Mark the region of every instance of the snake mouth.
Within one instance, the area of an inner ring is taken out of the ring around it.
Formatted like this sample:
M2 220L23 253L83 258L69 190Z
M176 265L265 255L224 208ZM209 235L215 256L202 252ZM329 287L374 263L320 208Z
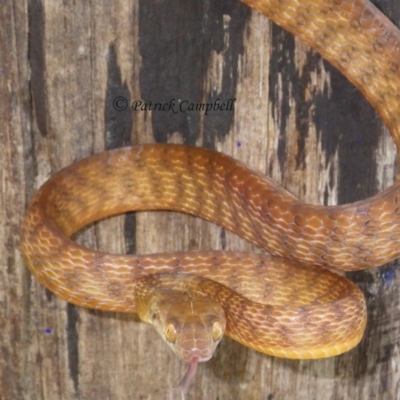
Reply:
M175 352L180 358L186 362L191 363L195 358L199 362L205 362L211 359L214 353L216 347L218 343L216 343L211 340L207 340L196 338L197 339L192 338L190 339L183 339L175 344Z
M195 348L188 351L188 356L185 357L186 360L191 363L193 359L197 359L198 362L204 362L208 361L212 358L213 354L212 352L211 355L209 349L201 349Z

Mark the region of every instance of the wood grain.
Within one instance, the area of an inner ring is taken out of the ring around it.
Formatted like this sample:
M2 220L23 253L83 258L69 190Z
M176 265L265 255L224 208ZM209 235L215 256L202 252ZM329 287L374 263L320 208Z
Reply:
M175 358L149 326L139 322L135 316L98 312L74 307L58 299L34 281L23 264L18 248L19 228L28 199L53 172L88 154L132 143L179 142L219 149L268 174L306 202L329 204L349 202L366 197L388 186L394 178L394 145L373 111L349 83L313 52L264 18L236 1L193 0L64 2L51 0L5 1L0 14L0 115L2 120L0 155L0 252L1 256L0 281L0 400L173 399L168 388L178 383L187 367ZM364 340L356 349L338 358L316 361L293 361L267 357L224 338L213 361L201 366L187 399L255 399L282 400L399 399L400 281L395 262L376 271L350 274L366 294L369 308L369 322ZM150 252L171 250L220 249L252 250L251 246L217 227L184 215L157 212L133 214L95 224L80 235L81 244L114 252ZM129 101L168 101L172 98L199 102L236 98L234 113L180 113L115 110L113 100L120 95ZM400 25L400 11L396 0L375 1L394 22Z

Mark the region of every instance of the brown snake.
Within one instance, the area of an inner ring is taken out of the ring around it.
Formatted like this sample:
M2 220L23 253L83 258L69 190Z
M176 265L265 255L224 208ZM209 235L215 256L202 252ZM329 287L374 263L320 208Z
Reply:
M400 256L400 181L375 196L352 204L326 207L304 204L269 179L227 156L210 150L178 145L146 145L100 153L75 163L52 176L33 197L23 224L21 246L25 260L33 275L47 288L67 301L80 306L122 312L139 312L144 320L151 321L152 315L148 313L149 291L161 283L169 290L186 291L218 301L226 316L226 334L249 347L271 355L292 358L315 358L332 356L349 350L361 340L366 321L365 301L362 294L353 283L323 267L345 271L377 267ZM245 2L309 44L336 67L365 95L388 126L399 151L400 143L400 97L399 93L400 37L398 29L367 0L245 0ZM163 209L184 212L206 219L234 232L276 256L229 252L194 252L148 255L113 255L86 249L68 238L87 224L105 217L130 211ZM167 331L173 344L176 332ZM220 336L218 326L213 334L219 342Z

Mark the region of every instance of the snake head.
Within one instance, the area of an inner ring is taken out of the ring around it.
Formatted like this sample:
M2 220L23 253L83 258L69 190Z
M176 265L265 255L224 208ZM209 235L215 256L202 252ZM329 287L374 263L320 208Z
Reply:
M151 316L151 321L156 330L168 345L179 358L187 362L191 363L193 359L198 359L199 362L207 361L211 358L225 331L226 321L224 310L220 304L212 299L205 297L176 292L174 295L170 295L156 302L153 302L150 308Z

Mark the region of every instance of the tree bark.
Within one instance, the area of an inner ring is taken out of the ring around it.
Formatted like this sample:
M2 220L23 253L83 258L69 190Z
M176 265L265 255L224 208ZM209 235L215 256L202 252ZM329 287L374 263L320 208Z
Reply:
M177 142L216 149L241 160L254 169L266 173L304 201L319 204L345 203L365 198L392 184L395 174L395 150L390 137L372 108L345 78L309 48L238 1L196 0L130 0L71 2L49 0L5 1L0 8L0 98L1 134L0 251L1 256L0 281L0 400L116 400L180 398L169 389L178 384L187 368L167 348L151 327L134 316L88 310L67 304L39 285L29 273L19 253L19 229L28 201L41 184L56 171L85 156L107 149L138 143ZM367 299L369 323L362 344L345 355L323 360L297 361L274 358L252 351L225 337L212 360L200 366L187 399L253 399L284 400L400 399L399 339L400 335L400 282L395 261L376 270L347 274L361 287ZM85 246L117 253L152 253L162 251L209 249L256 250L251 245L212 224L184 215L164 212L140 213L109 219L93 225L77 238ZM219 99L220 104L234 98L234 111L193 112L149 110L149 103L169 104L212 103ZM396 0L376 0L376 4L399 26L400 10ZM125 98L129 108L120 111Z

